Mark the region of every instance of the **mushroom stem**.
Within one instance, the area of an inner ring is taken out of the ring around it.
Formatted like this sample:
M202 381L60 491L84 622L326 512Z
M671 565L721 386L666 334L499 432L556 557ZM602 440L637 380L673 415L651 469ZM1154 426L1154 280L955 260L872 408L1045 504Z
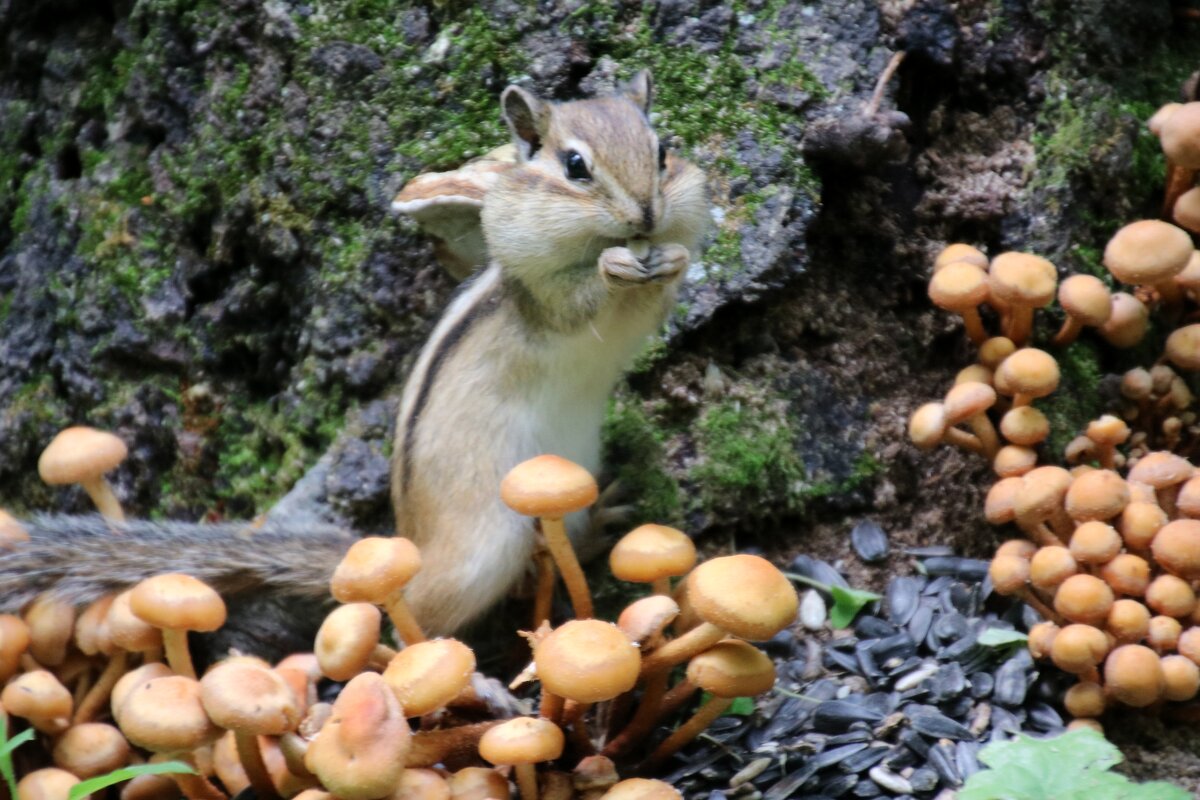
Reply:
M536 768L534 764L515 764L514 769L516 780L522 800L537 800L538 794L538 783L537 779Z
M1044 620L1050 621L1061 626L1068 624L1063 618L1047 605L1028 588L1024 588L1016 592L1017 596L1041 615Z
M612 758L618 757L650 733L658 716L659 709L667 690L669 675L668 670L659 670L647 676L641 701L633 717L622 731L604 746L603 755Z
M228 800L228 796L209 781L198 768L194 754L189 752L174 754L174 759L183 762L193 769L196 773L176 773L168 775L179 788L181 793L189 800ZM155 756L154 760L160 758L164 759L168 756Z
M176 674L196 680L197 678L188 645L186 630L166 628L162 629L163 643L168 664Z
M559 517L541 517L541 524L548 548L561 574L571 600L577 619L587 619L593 617L593 605L585 577L567 535L563 519Z
M984 454L984 445L976 436L963 430L952 427L948 427L943 435L943 440L947 443L957 446L963 449L980 455Z
M125 672L127 663L127 652L118 649L111 657L96 682L77 705L73 720L75 725L91 721L92 717L106 704L115 684Z
M267 770L256 735L239 731L234 731L235 741L239 759L258 798L276 798L278 794Z
M733 698L711 697L693 716L680 726L665 740L661 743L644 763L641 771L646 771L654 768L673 755L702 732L732 704Z
M1196 170L1183 168L1168 158L1166 162L1166 183L1161 216L1166 220L1173 221L1175 203L1182 194L1192 187L1195 181Z
M967 308L960 312L964 322L964 326L970 340L977 346L981 344L990 337L984 326L977 308Z
M533 629L535 630L550 619L556 574L553 558L543 542L535 551L533 557L536 567L537 579L533 615Z
M565 702L563 697L543 690L543 694L539 709L539 716L552 722L559 724L562 718Z
M388 600L385 607L389 617L400 639L407 645L416 644L427 640L420 626L403 597L403 589L396 591Z
M993 459L1000 448L1000 441L994 425L988 418L984 411L971 417L967 420L968 424L981 444L984 454L989 460Z
M1052 341L1053 346L1058 347L1065 346L1075 341L1082 331L1083 327L1082 323L1074 317L1068 315L1064 321L1062 326Z
M119 522L125 522L123 510L110 485L102 475L80 482L82 487L90 497L100 514L108 519Z
M707 649L724 637L726 632L712 624L704 622L685 634L665 644L642 659L642 676L648 676L657 671L664 670L689 659L693 656Z
M397 654L396 650L388 646L381 643L376 645L371 654L368 660L368 668L377 671L383 671L387 665Z
M1019 347L1027 341L1031 333L1034 311L1033 307L1013 305L1006 336Z
M654 579L651 584L652 593L662 595L670 596L672 593L670 579L669 575L663 577Z
M698 689L685 675L683 679L668 691L660 704L658 716L659 720L668 718L674 714L688 702Z
M1030 405L1035 398L1032 394L1018 392L1013 395L1012 404L1013 408Z

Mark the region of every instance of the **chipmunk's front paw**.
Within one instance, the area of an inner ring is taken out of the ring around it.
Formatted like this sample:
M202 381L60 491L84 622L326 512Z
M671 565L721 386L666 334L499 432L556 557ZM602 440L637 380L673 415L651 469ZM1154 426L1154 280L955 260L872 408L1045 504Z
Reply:
M686 247L679 244L666 244L652 248L646 260L646 271L651 281L662 283L671 282L684 273L689 265L690 255Z
M598 266L603 277L611 284L618 286L632 286L644 284L653 278L647 269L628 247L613 247L603 250L600 256Z

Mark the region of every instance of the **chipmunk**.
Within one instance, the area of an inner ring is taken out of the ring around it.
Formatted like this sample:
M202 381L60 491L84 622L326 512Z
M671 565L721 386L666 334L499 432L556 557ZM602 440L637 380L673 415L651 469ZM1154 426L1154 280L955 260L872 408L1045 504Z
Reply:
M649 123L652 77L643 70L614 96L561 103L545 101L513 85L501 94L502 115L514 138L515 161L488 172L488 190L467 203L478 215L488 263L457 293L424 347L402 393L392 460L392 493L397 532L418 544L424 565L405 593L421 625L432 635L454 633L498 601L526 571L535 542L535 522L506 508L499 499L500 480L515 465L540 453L554 452L596 472L600 465L600 430L607 401L626 364L662 323L710 218L702 172L668 152ZM291 531L285 519L252 532L246 526L128 523L115 536L100 518L35 517L26 523L33 540L0 555L0 607L12 611L47 589L80 604L164 570L189 572L227 594L257 590L301 598L327 598L329 576L354 537L331 526ZM568 524L573 538L586 534L587 517L575 514Z

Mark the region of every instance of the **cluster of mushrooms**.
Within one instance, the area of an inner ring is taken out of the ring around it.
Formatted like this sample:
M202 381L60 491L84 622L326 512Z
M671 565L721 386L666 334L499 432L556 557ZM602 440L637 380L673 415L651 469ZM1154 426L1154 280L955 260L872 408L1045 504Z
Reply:
M942 401L923 405L910 417L909 438L922 449L948 443L988 458L998 479L987 495L985 515L991 524L1016 526L1026 537L1002 543L991 564L990 577L998 593L1019 597L1044 617L1029 633L1030 651L1080 678L1063 700L1076 725L1100 728L1097 718L1109 703L1141 708L1167 701L1191 701L1200 688L1200 474L1188 458L1199 433L1191 389L1181 373L1200 369L1200 324L1178 326L1167 338L1163 358L1150 369L1132 369L1121 378L1122 409L1093 421L1060 454L1044 453L1051 423L1034 403L1057 390L1061 372L1051 351L1070 344L1088 327L1111 346L1128 349L1146 336L1152 309L1164 321L1177 324L1200 299L1200 257L1187 230L1162 220L1141 220L1120 228L1104 248L1104 263L1114 282L1129 289L1113 292L1105 281L1090 275L1072 275L1059 282L1056 268L1042 257L1005 252L990 260L969 244L951 244L937 257L928 292L935 305L961 315L979 360L961 371ZM1200 231L1200 188L1190 188L1200 164L1200 103L1164 107L1150 123L1168 155L1169 216L1190 230ZM1045 349L1028 346L1036 335L1034 313L1056 299L1066 317L1060 328L1044 330ZM988 324L999 326L999 335L990 335Z
M28 771L17 786L21 800L63 800L78 781L141 761L181 760L196 774L141 775L122 787L122 800L225 799L251 786L259 798L439 800L509 800L511 779L524 800L680 798L669 784L626 774L648 774L698 734L738 697L759 695L775 685L773 661L745 640L764 641L795 621L799 601L788 579L765 559L750 555L721 556L698 564L690 537L672 528L645 524L626 535L612 551L610 565L618 579L647 584L649 594L626 607L616 624L592 618L590 592L564 532L563 517L592 505L599 491L585 469L555 456L539 456L512 469L500 491L512 509L538 518L545 543L534 630L526 634L533 660L513 685L541 681L537 714L495 720L471 648L453 638L427 639L403 601L404 585L422 568L417 547L404 538L365 537L351 547L331 578L330 592L339 605L325 618L310 653L296 653L275 664L235 652L197 677L188 649L187 631L214 631L225 623L226 605L214 590L186 574L157 575L80 611L45 594L19 615L0 615L0 710L16 728L26 723L38 732L52 765ZM112 435L79 427L64 432L41 459L49 480L87 482L89 494L105 496L102 473L124 458L124 446ZM548 618L556 571L561 574L578 617L552 629ZM56 463L62 439L87 439L96 458L85 469ZM660 724L695 704L702 691L709 698L663 741L650 742ZM8 517L0 525L4 546L17 547L28 536ZM319 702L318 681L345 682L333 703ZM380 639L384 612L390 618L402 647L394 649ZM108 490L103 512L119 527L120 511Z

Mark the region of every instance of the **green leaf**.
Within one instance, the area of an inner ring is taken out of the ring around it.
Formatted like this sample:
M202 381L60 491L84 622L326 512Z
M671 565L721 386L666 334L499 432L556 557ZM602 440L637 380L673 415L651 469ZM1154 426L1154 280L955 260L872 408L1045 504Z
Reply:
M78 800L105 788L141 775L172 774L196 774L195 770L188 764L178 761L171 761L158 763L135 765L115 770L109 773L83 781L71 787L68 796L68 800Z
M979 635L976 642L980 645L997 648L1007 647L1013 645L1025 645L1028 641L1027 634L1012 630L1007 630L999 628L988 628Z
M1047 739L1036 739L1020 734L1013 741L991 743L980 752L979 759L991 768L972 775L958 795L958 800L1185 800L1191 796L1188 792L1164 782L1134 784L1124 776L1106 771L1123 760L1120 751L1096 731L1082 729Z
M739 697L734 699L732 703L726 711L724 715L729 715L748 716L754 714L755 706L753 699L749 697Z
M18 796L16 785L17 783L12 762L12 752L20 745L33 739L35 735L33 729L28 729L9 740L8 733L9 718L7 714L0 712L0 752L0 771L10 792L10 797L14 798Z
M829 613L830 626L834 628L844 628L849 626L862 608L870 603L881 599L880 595L862 590L848 589L837 586L830 586L829 591L835 603Z

